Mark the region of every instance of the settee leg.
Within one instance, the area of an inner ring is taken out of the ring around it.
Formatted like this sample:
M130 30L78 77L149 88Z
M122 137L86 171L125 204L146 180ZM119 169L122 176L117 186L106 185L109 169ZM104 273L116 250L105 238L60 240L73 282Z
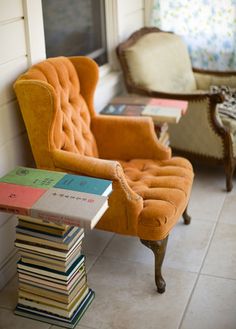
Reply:
M225 166L226 182L226 188L227 192L230 192L231 191L233 187L233 182L232 184L234 169L232 165L230 166Z
M161 269L165 254L168 239L168 235L165 239L161 240L154 241L148 240L142 240L141 238L141 241L144 245L152 250L154 254L155 258L155 280L157 288L158 293L164 293L166 285L165 281L162 276Z
M184 223L185 225L189 225L191 221L191 218L187 212L187 206L184 211L182 217L183 215Z

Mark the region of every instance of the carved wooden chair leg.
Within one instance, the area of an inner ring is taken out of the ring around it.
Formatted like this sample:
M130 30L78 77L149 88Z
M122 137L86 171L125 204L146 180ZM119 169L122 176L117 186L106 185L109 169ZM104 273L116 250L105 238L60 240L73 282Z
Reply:
M191 217L188 215L187 210L187 206L184 211L182 217L183 215L184 223L185 225L189 225L191 221Z
M156 241L146 240L144 240L140 239L142 243L153 251L155 258L155 280L157 288L158 293L164 293L166 285L165 281L162 276L161 269L165 254L168 239L168 235L165 239Z
M231 191L233 187L233 183L232 183L234 171L234 166L232 165L227 165L229 164L225 165L226 182L226 188L227 192L230 192Z

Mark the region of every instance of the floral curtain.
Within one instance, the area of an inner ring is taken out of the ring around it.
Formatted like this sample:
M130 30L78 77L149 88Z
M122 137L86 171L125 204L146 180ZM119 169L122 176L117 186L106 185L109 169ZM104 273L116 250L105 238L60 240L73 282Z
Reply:
M199 68L218 70L236 70L236 0L154 0L151 21L151 25L156 26L165 31L172 31L183 37L188 46L193 66Z

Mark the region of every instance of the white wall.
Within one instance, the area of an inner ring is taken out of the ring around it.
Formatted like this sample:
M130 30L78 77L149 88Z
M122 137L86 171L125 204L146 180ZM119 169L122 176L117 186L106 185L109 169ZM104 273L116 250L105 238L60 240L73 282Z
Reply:
M142 0L118 0L117 4L118 8L118 13L119 37L119 41L122 41L129 37L131 33L137 30L143 26L144 26L144 1Z
M27 165L32 162L32 158L24 126L17 104L14 92L12 87L14 80L28 67L25 31L25 25L23 17L23 6L21 0L0 0L0 40L1 44L0 51L0 176L12 169L17 165ZM9 278L15 273L16 267L16 250L14 246L16 218L8 214L0 213L0 288L4 285Z
M12 86L16 78L28 68L31 64L44 59L45 53L41 7L41 0L1 0L0 3L0 117L0 177L18 165L32 165L33 161L23 122L18 108L14 92ZM144 15L143 0L117 0L113 5L115 12L113 15L118 15L115 20L116 24L113 35L114 42L110 50L114 52L115 45L129 35L135 30L144 25ZM16 220L14 216L9 216L8 214L0 213L0 289L4 286L9 279L15 274L16 268L16 250L14 246ZM115 71L109 71L108 74L104 74L100 81L96 95L95 103L98 111L116 94L120 91L121 74ZM114 64L115 69L119 68L118 64Z

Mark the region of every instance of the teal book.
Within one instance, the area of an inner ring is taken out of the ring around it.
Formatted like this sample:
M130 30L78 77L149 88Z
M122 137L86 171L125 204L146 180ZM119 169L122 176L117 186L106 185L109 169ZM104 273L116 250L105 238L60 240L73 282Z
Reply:
M29 186L38 188L42 188L47 189L52 187L66 175L65 173L38 169L33 168L21 167L19 166L1 178L0 177L0 182L8 183L12 184Z
M122 115L126 107L126 104L110 104L106 106L100 113L100 114L113 115Z
M54 185L54 188L58 188L63 189L70 190L87 193L100 195L107 196L111 193L112 189L112 181L108 180L85 176L66 174L61 180Z

